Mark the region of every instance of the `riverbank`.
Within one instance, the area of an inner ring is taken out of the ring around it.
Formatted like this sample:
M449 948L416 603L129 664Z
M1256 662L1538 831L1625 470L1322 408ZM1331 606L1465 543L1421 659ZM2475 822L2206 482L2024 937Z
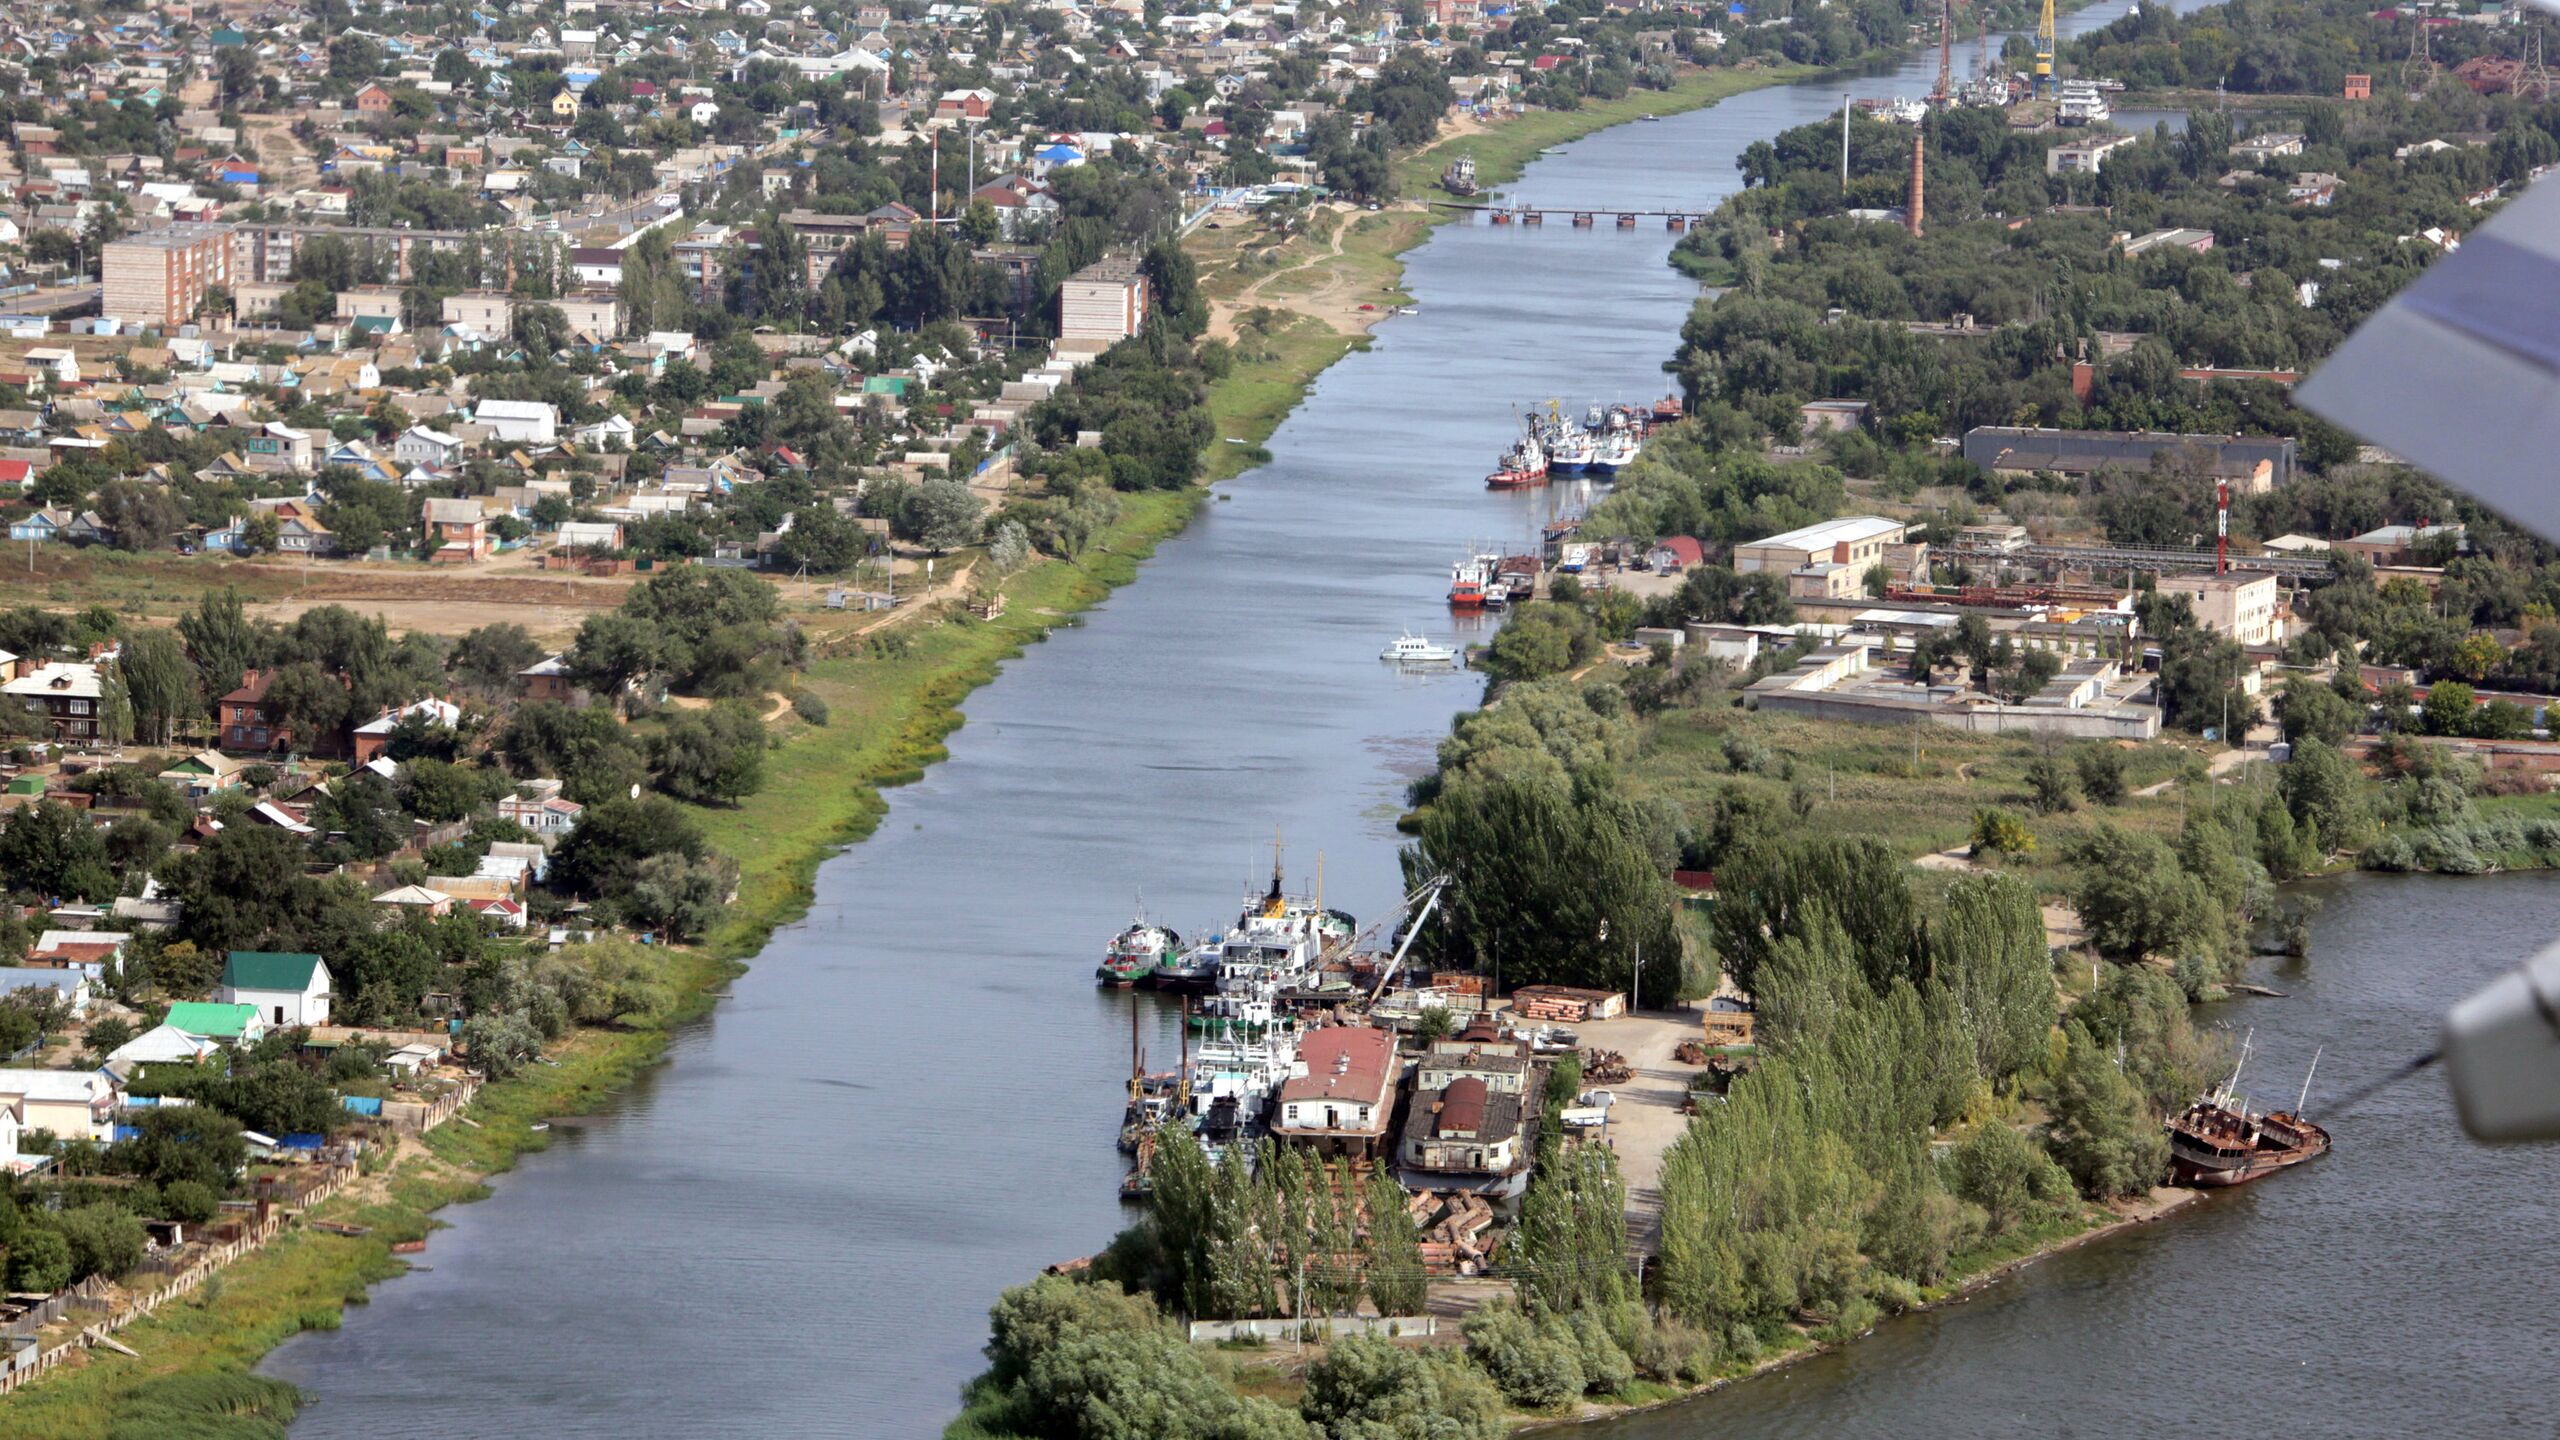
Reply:
M2021 1232L1956 1261L1942 1284L1924 1290L1920 1301L1879 1323L1886 1326L1911 1316L1958 1304L2017 1272L2048 1259L2168 1217L2204 1198L2198 1190L2157 1187L2144 1200L2116 1208L2090 1206L2074 1219ZM1796 1344L1691 1388L1649 1387L1673 1392L1620 1403L1597 1401L1578 1404L1568 1416L1528 1416L1514 1423L1515 1432L1532 1433L1673 1407L1802 1363L1865 1338L1871 1331L1840 1339L1821 1340L1799 1333Z

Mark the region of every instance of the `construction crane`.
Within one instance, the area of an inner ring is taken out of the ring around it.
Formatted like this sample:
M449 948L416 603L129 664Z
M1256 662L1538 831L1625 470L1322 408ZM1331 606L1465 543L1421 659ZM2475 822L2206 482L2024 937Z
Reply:
M2058 81L2055 70L2057 27L2053 0L2043 0L2036 36L2034 80L2034 94L2046 98L2054 98L2058 93Z
M1935 87L1930 96L1931 103L1942 107L1952 103L1953 95L1951 62L1952 22L1951 0L1941 0L1939 69Z

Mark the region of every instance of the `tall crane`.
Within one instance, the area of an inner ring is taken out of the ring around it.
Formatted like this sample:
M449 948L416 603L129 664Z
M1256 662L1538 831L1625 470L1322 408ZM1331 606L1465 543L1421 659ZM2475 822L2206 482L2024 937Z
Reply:
M2034 94L2050 99L2058 93L2058 82L2055 72L2056 40L2057 34L2054 0L2043 0L2036 36Z
M1953 98L1952 73L1951 69L1952 13L1951 0L1942 0L1939 30L1940 47L1939 66L1936 85L1929 98L1933 104L1944 106L1950 104Z

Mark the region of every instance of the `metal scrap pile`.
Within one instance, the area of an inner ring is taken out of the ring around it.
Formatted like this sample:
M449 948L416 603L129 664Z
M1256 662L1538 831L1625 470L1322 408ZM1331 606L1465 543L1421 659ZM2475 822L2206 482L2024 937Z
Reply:
M1709 1058L1707 1049L1702 1041L1694 1040L1681 1041L1673 1053L1673 1059L1678 1063L1690 1065L1705 1065Z
M1633 1078L1633 1071L1622 1053L1612 1050L1587 1049L1581 1052L1582 1076L1585 1082L1604 1085L1623 1083Z
M1483 1196L1461 1191L1424 1191L1409 1197L1408 1211L1421 1235L1419 1248L1426 1273L1434 1275L1477 1275L1490 1261L1500 1242L1492 1206Z

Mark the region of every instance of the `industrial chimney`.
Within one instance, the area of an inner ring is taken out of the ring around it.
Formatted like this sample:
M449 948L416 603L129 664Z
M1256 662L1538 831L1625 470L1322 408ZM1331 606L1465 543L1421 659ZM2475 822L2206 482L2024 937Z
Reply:
M1922 236L1924 209L1924 137L1921 129L1915 126L1910 183L1907 205L1907 229L1914 238Z

